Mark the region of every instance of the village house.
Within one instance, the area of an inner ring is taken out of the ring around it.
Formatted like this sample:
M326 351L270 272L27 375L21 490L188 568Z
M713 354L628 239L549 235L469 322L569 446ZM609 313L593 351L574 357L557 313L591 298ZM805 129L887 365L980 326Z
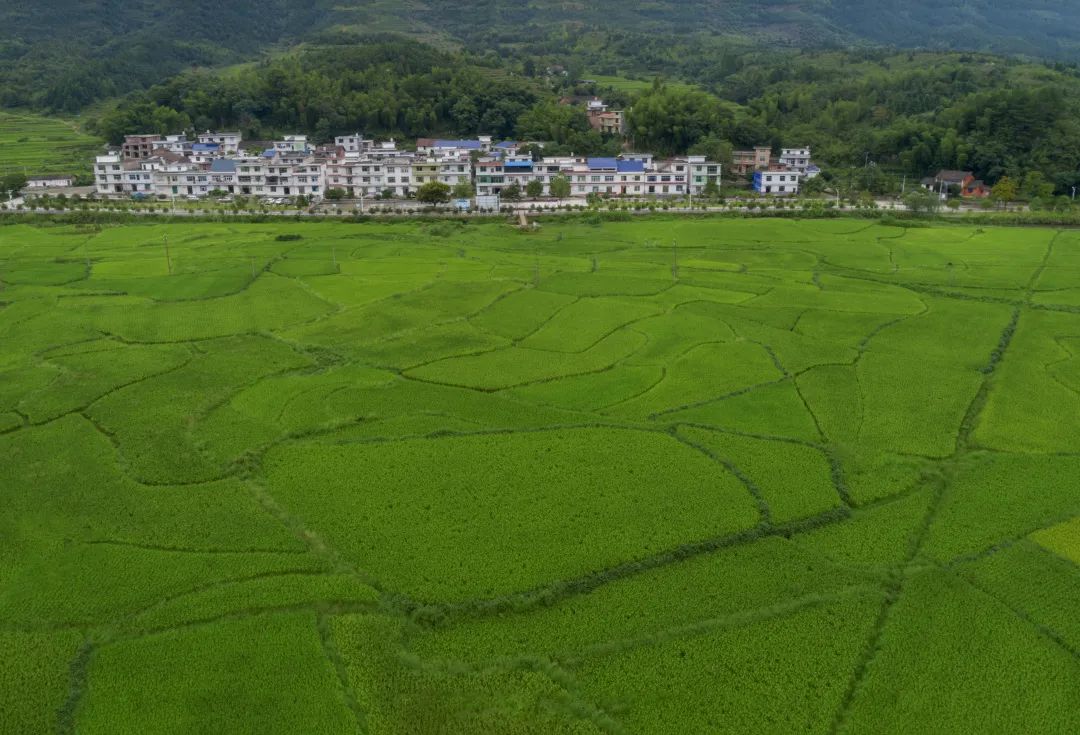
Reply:
M365 139L361 133L356 133L352 135L340 136L335 137L335 146L344 149L345 153L359 153L367 151L374 146L375 140Z
M771 166L765 169L755 172L753 179L753 190L762 195L787 196L793 196L799 194L802 174L795 170L782 166Z
M32 190L36 189L65 188L70 187L74 185L74 178L69 176L63 176L57 175L55 176L43 176L31 177L27 179L26 188Z
M703 194L710 181L718 187L722 184L722 165L716 162L710 162L702 155L687 157L691 173L690 184L691 193L698 195Z
M236 160L222 158L213 161L209 167L211 191L220 191L231 195L237 193L236 185L237 181L236 175L237 171Z
M457 158L462 155L481 154L490 152L492 145L492 136L480 136L474 140L455 140L422 138L417 140L416 151L419 156L442 158L447 157Z
M968 198L986 198L992 195L991 188L981 180L976 179L973 172L968 171L940 170L935 177L923 180L923 187L939 192L944 199L952 189L957 189L961 197Z
M780 164L798 172L804 174L811 165L811 152L809 148L782 148L779 160Z
M139 134L125 136L124 142L121 147L121 155L124 160L136 160L149 157L154 149L160 136L156 135Z
M625 113L621 110L611 110L600 98L594 98L586 103L586 113L591 127L604 135L621 136L625 135L626 129Z
M734 173L744 176L769 167L772 159L772 149L768 146L756 146L753 150L733 151L732 155Z
M240 145L242 141L242 135L238 132L217 132L209 130L197 136L197 140L199 144L208 145L216 145L222 155L235 155L239 153Z

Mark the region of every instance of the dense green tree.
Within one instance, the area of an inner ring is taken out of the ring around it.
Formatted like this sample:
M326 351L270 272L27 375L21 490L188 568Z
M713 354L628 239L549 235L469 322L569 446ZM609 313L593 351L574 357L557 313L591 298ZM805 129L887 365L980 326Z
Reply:
M516 184L512 184L501 191L500 195L503 200L514 202L519 201L522 197L522 193L520 187Z
M1050 199L1053 195L1054 189L1054 185L1046 180L1046 176L1040 171L1029 171L1024 178L1022 186L1020 188L1020 195L1025 199L1031 200L1038 199Z
M1016 200L1019 192L1017 186L1014 181L1007 176L1005 176L992 187L992 195L995 200L1000 202L1007 203Z
M27 177L21 173L13 173L4 176L0 181L0 195L7 197L12 197L16 195L27 185Z
M559 198L566 198L570 196L572 187L569 179L563 175L558 175L552 179L549 185L550 194L554 197Z
M536 180L532 180L527 183L525 191L528 197L534 199L541 197L543 195L544 187L543 183Z
M656 85L653 89L641 96L628 114L628 122L633 139L638 148L662 154L682 153L711 135L717 136L722 135L724 129L732 125L735 116L715 97L697 90Z
M932 191L921 189L920 190L909 192L903 197L903 201L906 207L915 214L933 214L939 211L942 205L942 201L939 195Z
M452 197L456 199L470 199L474 196L475 192L473 185L466 180L455 185L452 190Z
M688 149L689 154L706 156L708 160L724 165L726 171L730 171L733 159L733 147L730 142L721 138L714 134L709 134L692 145Z
M441 182L435 181L429 181L420 186L416 193L416 199L421 202L435 205L445 203L449 201L451 196L451 187Z

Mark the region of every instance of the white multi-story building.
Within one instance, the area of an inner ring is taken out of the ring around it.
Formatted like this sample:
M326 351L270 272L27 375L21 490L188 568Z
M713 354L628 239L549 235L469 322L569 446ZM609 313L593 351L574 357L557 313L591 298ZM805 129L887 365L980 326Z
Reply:
M190 151L192 144L183 133L175 135L166 135L154 142L153 150L155 151L163 149L178 155L183 155Z
M214 143L196 143L191 145L189 150L186 155L192 163L203 165L209 165L215 160L223 158L227 155L222 148L220 144Z
M434 180L451 187L464 183L471 183L473 176L473 168L471 160L468 155L453 157L446 157L434 159L414 159L412 165L413 183L417 186L422 185L425 181Z
M779 160L780 164L801 173L805 173L812 164L811 157L811 149L805 148L783 148Z
M324 193L325 164L303 153L282 153L278 154L235 159L235 189L240 195L275 198L304 196L310 198L321 198Z
M107 196L123 193L124 173L124 158L118 153L96 156L94 169L95 191L100 196Z
M153 157L149 158L124 160L123 156L117 152L96 157L94 173L96 195L107 197L129 197L136 194L149 197L155 195L155 185L154 176L155 164L162 159Z
M242 140L242 135L238 132L223 132L208 131L198 135L197 140L199 144L210 145L217 145L221 153L226 156L235 155L239 152Z
M535 162L527 156L509 156L480 159L476 168L476 189L478 195L489 196L501 193L507 187L517 185L523 192L532 180L542 183L544 194L550 194L551 181L563 175L570 183L571 197L583 197L593 194L604 196L683 196L692 191L696 193L703 191L710 177L719 178L721 165L706 160L703 156L658 161L650 154L628 154L617 158L547 157Z
M237 168L236 161L229 159L222 158L212 162L209 170L211 191L225 192L229 194L235 194L238 192L237 183Z
M358 153L365 152L375 146L375 141L371 139L365 139L361 133L356 133L352 135L340 136L335 137L335 145L345 150L346 153Z
M307 137L306 135L287 135L281 140L273 142L273 150L277 153L306 153L310 150Z
M772 167L754 173L753 188L758 194L777 196L793 196L799 194L802 174L795 170L784 167Z
M405 155L393 148L378 146L371 151L378 151L379 155L367 155L349 154L325 162L325 189L342 189L348 196L358 198L379 196L387 192L394 197L406 197L412 192L415 181L413 175L414 156ZM431 172L437 177L437 168Z
M206 197L212 189L209 172L201 167L194 167L190 164L176 163L168 163L164 168L153 173L154 193L158 196L171 197Z
M711 181L719 187L722 183L722 164L707 161L705 156L688 156L686 160L690 171L690 193L697 195L702 194Z
M237 133L206 132L193 144L180 134L149 140L149 136L130 136L125 153L97 157L94 183L100 196L204 197L214 192L269 198L294 197L322 198L328 189L343 189L349 197L409 197L427 182L439 182L451 187L473 181L478 196L496 196L513 185L525 192L531 184L550 196L552 181L564 176L570 184L570 196L679 196L702 193L711 181L720 181L721 165L699 156L657 160L649 153L629 153L616 157L547 157L537 160L514 144L492 145L490 136L471 141L420 140L417 154L399 151L394 141L376 142L357 134L337 137L334 144L313 149L304 135L292 135L271 143L242 141ZM792 181L766 180L767 193L796 193L798 175L783 168ZM477 152L490 153L476 161ZM779 170L761 173L780 176ZM143 149L154 147L148 156Z
M653 161L648 167L644 160L625 160L613 158L589 158L582 164L575 165L568 174L571 181L572 196L585 196L592 194L615 196L682 196L688 192L689 165L683 160L669 160Z
M422 156L435 158L468 156L473 153L482 154L490 152L493 140L491 135L485 135L473 140L421 139L417 139L417 153Z

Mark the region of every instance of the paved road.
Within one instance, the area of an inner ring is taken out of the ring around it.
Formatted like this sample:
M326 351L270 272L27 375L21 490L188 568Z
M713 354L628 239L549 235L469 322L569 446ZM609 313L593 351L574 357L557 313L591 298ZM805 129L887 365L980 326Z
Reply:
M339 210L329 209L311 210L274 210L250 212L246 211L236 212L230 209L197 211L185 209L170 211L119 210L122 213L136 216L151 217L173 216L178 217L234 216L299 217L313 219L347 216L361 213L359 211L343 208ZM670 207L666 209L610 210L602 206L596 212L625 211L631 214L670 213L690 214L707 212L714 213L745 211L745 207L710 207L706 208ZM374 214L364 212L367 216L390 217L423 216L444 216L463 214L451 209L440 210L434 213L401 209L393 213L381 212ZM530 202L511 206L513 213L524 212L528 214L551 214L565 211L552 206L530 208ZM68 214L83 211L109 211L98 208L82 209L28 208L20 211L41 214ZM904 204L881 200L878 204L878 211L906 211ZM844 212L859 211L856 207L844 206L833 209ZM470 216L480 216L488 214L473 212ZM789 209L779 209L776 211L798 211ZM943 214L951 213L944 210Z

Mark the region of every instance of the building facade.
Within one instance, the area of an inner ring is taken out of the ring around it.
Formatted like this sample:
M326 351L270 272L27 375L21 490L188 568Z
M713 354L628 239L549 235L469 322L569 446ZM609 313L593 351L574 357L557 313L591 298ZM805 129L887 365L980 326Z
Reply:
M43 176L39 177L31 177L27 179L26 188L31 189L65 188L73 186L75 180L71 177L65 176Z
M755 172L753 180L753 188L758 194L777 196L794 196L799 193L802 174L786 167L772 167Z
M561 176L569 183L570 197L676 197L703 193L711 183L722 183L723 166L700 155L657 160L649 153L628 153L615 157L556 156L536 157L515 142L493 143L489 135L472 140L420 139L415 152L399 151L394 141L377 142L359 133L336 137L332 145L312 146L305 135L291 135L277 141L243 141L238 133L199 133L196 143L183 136L131 136L120 151L98 157L94 168L96 194L105 197L200 197L219 194L273 198L323 198L329 189L342 190L348 198L411 197L422 185L435 181L450 187L473 183L477 197L494 197L514 186L524 193L531 187L548 197L553 182Z

